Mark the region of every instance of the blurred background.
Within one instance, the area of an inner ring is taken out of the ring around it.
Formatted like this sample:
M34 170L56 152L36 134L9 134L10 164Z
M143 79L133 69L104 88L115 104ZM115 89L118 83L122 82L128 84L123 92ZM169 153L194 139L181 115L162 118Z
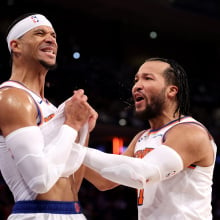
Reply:
M71 0L1 0L0 7L0 82L8 79L10 75L9 55L5 39L5 33L9 24L18 16L24 13L33 12L41 13L47 16L54 26L57 33L59 48L57 61L58 65L57 69L48 73L45 91L47 98L57 106L72 94L73 89L84 88L91 104L99 114L97 125L91 135L90 146L111 153L120 153L126 148L133 137L138 131L148 128L148 124L138 121L133 115L131 96L131 88L133 77L139 67L147 58L157 56L175 59L184 67L188 74L191 93L191 114L206 126L214 137L218 146L220 141L220 96L219 87L220 73L219 69L220 57L220 1L216 0L115 0L108 1L98 0L83 0L79 1ZM107 192L100 192L85 180L80 191L80 200L88 220L98 219L113 220L125 219L130 220L137 220L136 199L136 190L121 186ZM10 211L13 204L13 198L1 178L0 185L0 219L5 219ZM220 219L220 191L218 187L220 180L219 166L220 160L218 155L215 168L213 190L213 214L215 220Z

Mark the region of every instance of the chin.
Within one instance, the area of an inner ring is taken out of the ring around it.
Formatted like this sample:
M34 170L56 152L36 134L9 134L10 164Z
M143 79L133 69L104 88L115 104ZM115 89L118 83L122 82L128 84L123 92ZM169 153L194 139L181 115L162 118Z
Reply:
M56 69L57 65L57 63L55 62L52 63L43 61L43 60L38 61L40 62L40 64L48 70L51 70Z
M135 108L136 113L138 113L138 114L143 112L147 109L146 108L142 108L138 107L140 108Z

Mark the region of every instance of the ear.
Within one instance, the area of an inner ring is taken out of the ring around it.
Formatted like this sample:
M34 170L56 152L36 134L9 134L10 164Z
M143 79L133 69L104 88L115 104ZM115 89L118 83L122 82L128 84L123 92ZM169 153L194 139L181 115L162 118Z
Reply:
M178 87L173 85L169 85L171 86L168 86L168 97L172 98L176 96L178 92Z
M20 45L19 40L13 40L10 42L11 52L12 50L14 54L15 53L19 51L20 47Z

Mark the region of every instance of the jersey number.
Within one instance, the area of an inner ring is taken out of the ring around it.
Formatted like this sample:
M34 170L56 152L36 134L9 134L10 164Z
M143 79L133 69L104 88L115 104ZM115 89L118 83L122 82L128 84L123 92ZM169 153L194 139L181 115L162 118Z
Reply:
M145 148L144 150L140 150L135 153L135 157L139 158L143 158L146 154L153 150L155 148ZM143 205L144 195L144 189L140 189L139 191L138 189L137 201L138 205Z

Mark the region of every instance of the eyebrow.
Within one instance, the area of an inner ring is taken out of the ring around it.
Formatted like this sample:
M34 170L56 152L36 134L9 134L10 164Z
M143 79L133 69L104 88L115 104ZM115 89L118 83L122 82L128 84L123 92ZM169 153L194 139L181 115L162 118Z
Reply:
M42 28L37 28L39 29L36 29L33 31L34 33L40 31L47 33L48 31ZM56 35L56 32L55 31L51 31L51 35L52 34ZM50 32L50 31L49 30L49 32Z
M43 28L39 28L37 29L36 29L32 32L42 31L46 32L45 31Z
M151 76L155 75L152 73L141 73L141 75L146 76L150 75ZM138 77L138 73L137 74L136 72L135 77Z

